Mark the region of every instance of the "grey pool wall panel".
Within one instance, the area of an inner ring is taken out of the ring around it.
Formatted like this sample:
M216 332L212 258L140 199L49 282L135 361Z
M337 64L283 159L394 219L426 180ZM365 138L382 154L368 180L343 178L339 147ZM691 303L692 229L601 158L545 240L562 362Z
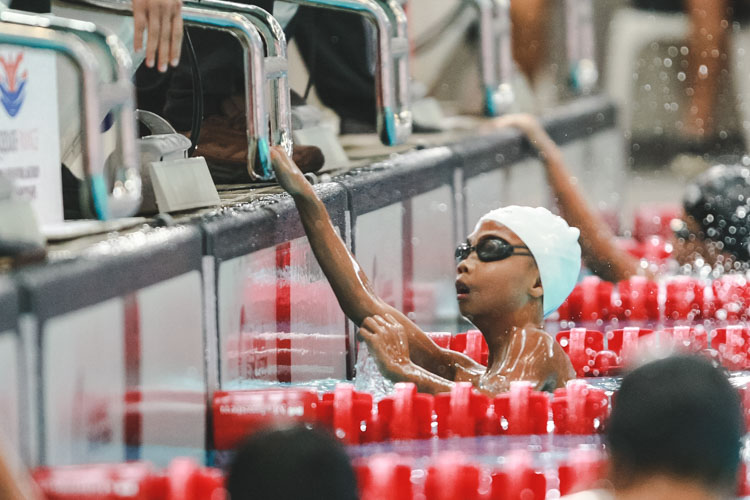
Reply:
M23 424L29 417L23 373L26 367L23 361L23 351L20 339L19 324L19 300L16 288L12 282L5 278L0 278L0 378L3 382L0 388L0 427L3 441L9 448L8 452L15 454L27 461L30 456L28 435L29 429Z
M31 358L34 393L38 450L35 458L39 464L52 465L145 459L164 465L175 455L186 455L204 460L206 403L201 265L203 240L197 227L179 226L142 230L99 242L76 253L72 259L64 259L25 269L13 275L20 288L24 311L32 320L33 330L27 336L35 348Z

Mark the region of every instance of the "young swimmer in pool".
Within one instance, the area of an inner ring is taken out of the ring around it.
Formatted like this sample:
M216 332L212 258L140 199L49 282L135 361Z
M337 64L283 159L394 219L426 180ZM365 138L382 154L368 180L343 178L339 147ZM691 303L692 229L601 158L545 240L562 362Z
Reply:
M458 262L456 287L460 310L482 333L489 346L489 359L487 368L460 353L440 348L404 314L386 303L374 293L363 271L335 231L324 206L298 168L280 148L272 148L272 158L277 181L293 197L313 251L345 314L360 327L359 332L384 375L393 381L414 382L420 391L432 393L450 391L454 382L467 381L484 393L495 394L508 390L511 381L532 381L538 390L549 390L564 386L575 374L569 359L557 342L542 329L543 316L556 310L575 286L580 268L579 232L544 208L506 207L489 212L480 220L466 242L457 247L456 256Z
M694 267L708 266L726 272L736 270L745 271L750 260L750 168L739 165L716 165L698 177L686 190L683 202L683 216L670 224L675 233L673 257L682 265L687 263ZM536 117L524 113L497 118L492 127L515 127L525 134L531 144L539 151L551 187L562 215L570 225L580 229L583 259L589 268L603 279L614 282L624 280L636 275L654 277L652 271L641 267L640 261L618 246L615 235L600 215L591 208L580 190L571 180L571 175L564 163L562 152L546 132Z

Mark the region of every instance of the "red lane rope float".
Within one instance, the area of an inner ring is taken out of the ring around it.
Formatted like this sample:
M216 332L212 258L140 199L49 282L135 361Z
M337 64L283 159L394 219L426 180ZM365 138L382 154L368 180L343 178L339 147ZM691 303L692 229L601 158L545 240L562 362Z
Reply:
M607 462L602 455L594 450L577 449L570 452L568 460L558 466L559 489L560 495L567 495L576 492L592 488L602 479L606 476L607 466Z
M590 450L573 450L567 459L556 464L546 464L538 468L534 466L532 454L524 450L516 450L503 457L503 465L488 466L458 452L442 452L421 467L414 466L413 461L395 454L381 454L358 460L355 465L361 500L411 500L418 497L427 500L483 499L496 500L543 500L549 488L554 487L554 480L548 484L546 470L559 475L560 491L564 494L575 489L584 489L592 486L603 477L602 455ZM223 500L227 497L224 487L224 479L219 469L200 467L192 459L177 458L162 472L149 463L100 464L36 469L33 475L45 497L49 500ZM413 481L411 477L425 477L423 482Z
M555 390L551 405L556 434L569 434L580 435L591 434L602 431L609 414L609 400L604 390L591 388L582 380L569 381L566 388Z
M488 361L488 346L483 336L479 330L469 330L469 331L456 334L450 337L449 348L454 351L463 353L473 359L477 362L486 366Z
M675 219L683 217L683 210L680 204L656 203L647 203L639 206L634 213L632 236L636 241L644 241L653 236L657 236L669 240L673 235L670 222Z
M199 466L194 460L187 458L176 458L170 464L166 471L158 471L152 464L145 462L133 462L118 464L102 464L41 468L36 469L32 474L46 500L225 500L224 480L221 470Z
M442 438L449 437L467 437L480 435L488 427L485 422L490 402L488 397L477 393L470 382L459 382L454 385L450 393L442 393L435 396L435 410L438 427L438 436Z
M723 366L731 370L744 370L750 368L750 361L748 351L750 347L750 329L741 325L732 325L725 328L718 328L712 331L709 335L711 343L718 353L718 357Z
M572 322L577 325L594 323L601 325L607 322L629 322L635 326L641 326L645 323L683 321L726 321L733 322L750 320L750 285L745 277L740 275L728 275L712 280L702 280L685 276L675 276L661 283L637 276L615 285L593 276L586 277L578 284L557 311L557 320L564 322Z
M534 465L532 454L524 450L516 450L503 457L502 465L488 465L458 452L443 452L423 466L416 466L409 460L394 454L375 455L367 459L358 460L356 466L362 500L382 499L411 500L417 498L428 500L543 500L556 485L554 476L559 474L559 485L567 492L591 488L604 478L606 467L602 455L591 450L580 453L571 453L569 459L554 464Z
M628 280L618 283L617 288L619 295L618 317L620 320L639 321L659 320L660 314L658 284L643 277L635 277Z
M282 389L247 391L220 391L215 393L212 404L213 426L213 439L215 450L231 450L246 436L268 425L297 422L316 422L318 413L317 409L319 402L316 391L309 389L286 388Z
M377 413L371 420L368 429L373 428L372 432L366 432L368 441L379 441L413 439L426 439L432 437L432 421L434 406L434 399L431 395L418 393L414 384L400 383L395 386L392 395L381 400L377 406Z
M456 499L479 500L480 496L479 490L480 482L480 464L469 462L462 454L451 452L443 454L428 468L424 488L424 494L425 500L452 500Z
M592 371L597 353L604 350L604 335L599 331L582 328L574 328L567 331L561 331L556 335L556 339L563 349L569 356L578 377L594 375Z
M494 412L496 417L507 422L506 434L513 435L547 434L548 429L550 402L547 394L533 390L531 382L513 382L509 392L495 397L494 402Z
M355 466L360 494L360 500L381 500L386 496L392 500L412 500L414 496L413 485L411 481L412 469L405 459L396 454L375 455L362 464Z
M509 391L492 399L478 392L467 382L455 384L451 392L435 395L418 393L413 383L397 383L391 395L374 404L371 394L358 392L349 384L340 384L333 392L317 395L314 390L297 388L217 392L212 405L214 448L218 452L231 450L246 436L265 426L294 422L317 424L329 429L345 444L359 444L383 441L497 435L523 435L556 433L571 434L595 433L601 431L603 419L608 415L608 401L604 392L588 387L584 381L569 382L568 389L557 390L551 401L547 393L534 391L531 382L512 382Z
M369 420L372 414L373 399L371 394L358 392L350 384L339 384L332 393L323 394L318 405L318 422L333 431L335 436L347 444L358 444L364 442L364 432L362 428L363 423Z
M646 328L628 327L611 331L605 335L600 331L575 328L559 332L555 337L569 357L578 377L603 376L611 376L619 374L623 368L635 362L642 353L654 350L667 352L680 351L700 354L719 362L728 369L733 371L750 369L750 328L744 325L729 325L706 332L702 327L677 326L655 331ZM602 344L606 338L606 349Z
M556 488L561 496L595 487L606 477L607 463L602 451L576 447L557 460L542 458L527 450L515 450L500 458L500 465L456 452L442 452L429 459L412 459L394 454L379 454L356 460L355 465L361 500L411 500L418 498L433 500L475 499L504 500L543 500L550 491ZM31 473L45 498L53 500L225 500L224 478L220 469L202 467L190 458L175 458L164 471L144 461L115 464L96 464L38 468ZM737 496L746 496L750 491L750 478L747 464L741 464L737 486Z

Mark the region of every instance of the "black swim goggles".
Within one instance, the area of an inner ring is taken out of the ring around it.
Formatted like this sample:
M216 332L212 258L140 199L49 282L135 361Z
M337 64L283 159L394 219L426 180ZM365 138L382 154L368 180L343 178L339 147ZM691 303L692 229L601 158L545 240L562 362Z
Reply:
M475 251L480 261L484 262L488 262L504 260L512 255L533 256L530 252L523 253L515 251L521 249L528 250L528 247L520 245L512 245L503 238L496 237L481 239L475 247L467 243L460 244L456 247L455 254L456 262L459 263L468 258L471 253Z

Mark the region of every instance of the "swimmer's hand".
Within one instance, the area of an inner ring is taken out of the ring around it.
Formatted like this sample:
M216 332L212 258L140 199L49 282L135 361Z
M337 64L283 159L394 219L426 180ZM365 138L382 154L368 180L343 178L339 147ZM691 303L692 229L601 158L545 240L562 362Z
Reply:
M156 59L158 54L158 71L166 72L168 65L177 66L179 62L183 35L182 0L133 0L132 5L134 21L134 48L136 52L142 50L144 31L148 30L148 37L146 45L146 65L151 68L157 63Z
M535 115L524 113L506 115L493 119L490 126L494 129L511 127L517 129L522 132L533 146L543 153L546 147L551 141L550 137Z
M396 381L403 380L408 368L411 364L409 353L408 339L403 326L399 323L389 314L385 314L385 317L378 315L367 317L362 323L359 333L360 337L365 341L379 368L383 374Z
M294 196L307 193L311 190L311 186L299 168L287 154L281 146L272 146L270 149L272 163L277 181L290 195Z

